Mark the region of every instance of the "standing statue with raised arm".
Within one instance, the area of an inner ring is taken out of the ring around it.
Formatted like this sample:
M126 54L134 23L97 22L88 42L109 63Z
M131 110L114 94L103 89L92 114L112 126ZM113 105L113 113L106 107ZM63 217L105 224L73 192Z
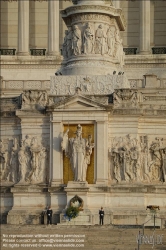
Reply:
M92 153L92 149L94 148L94 143L91 143L91 135L89 135L88 139L84 138L82 138L82 128L80 124L79 124L75 133L77 137L73 138L68 138L68 134L69 130L68 130L64 133L63 140L61 145L63 150L64 150L67 157L70 158L70 161L74 175L74 181L86 181L86 176L87 168L90 163L90 157Z

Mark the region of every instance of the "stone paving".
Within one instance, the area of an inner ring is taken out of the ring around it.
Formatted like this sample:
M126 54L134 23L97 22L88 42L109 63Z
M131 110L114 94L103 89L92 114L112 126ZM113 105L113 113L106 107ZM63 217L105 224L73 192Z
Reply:
M123 227L119 228L115 228L112 226L101 226L97 225L93 226L72 226L50 225L22 225L18 226L10 225L1 225L1 250L9 250L13 249L18 250L34 249L38 250L47 249L51 250L56 249L58 250L63 249L70 250L74 249L95 250L138 250L138 245L136 241L136 238L139 232L142 233L142 229L136 228L127 228ZM155 229L155 237L156 245L150 244L144 244L140 245L139 250L148 250L152 249L161 250L166 250L166 229ZM145 229L144 234L147 237L144 237L144 241L148 240L153 243L152 237L154 233L154 229Z

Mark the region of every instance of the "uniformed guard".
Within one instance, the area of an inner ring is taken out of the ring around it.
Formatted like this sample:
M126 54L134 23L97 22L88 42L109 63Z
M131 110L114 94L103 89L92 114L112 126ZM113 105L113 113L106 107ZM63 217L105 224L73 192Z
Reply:
M99 216L100 226L102 224L103 226L104 216L104 211L102 206L100 211L99 209Z

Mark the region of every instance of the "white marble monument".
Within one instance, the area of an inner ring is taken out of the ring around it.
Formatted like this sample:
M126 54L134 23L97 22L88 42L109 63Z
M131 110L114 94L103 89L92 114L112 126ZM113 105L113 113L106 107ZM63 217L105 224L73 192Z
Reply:
M49 84L38 82L34 85L27 81L25 88L21 95L14 97L10 96L2 98L2 138L0 142L0 171L2 203L2 221L7 219L8 224L40 224L42 213L46 206L51 205L53 212L53 223L61 223L66 226L63 216L67 207L72 206L71 200L77 196L82 202L80 214L73 223L78 224L90 225L99 223L98 209L103 205L105 212L105 224L124 225L142 225L149 216L145 206L154 205L161 207L158 216L166 217L166 132L166 80L148 72L141 79L129 80L124 69L124 58L123 45L120 31L125 30L125 21L121 8L113 6L112 1L97 1L73 0L73 5L61 11L61 15L67 27L62 48L63 62L55 72L55 76L51 76ZM50 16L50 33L53 29L52 37L49 41L48 55L57 56L57 45L52 41L58 38L54 28L54 16ZM27 47L25 43L23 47L20 42L18 55L27 54ZM49 8L57 9L56 1L49 1ZM142 53L149 49L142 46ZM6 86L12 86L13 82L7 82ZM25 7L23 3L20 7Z

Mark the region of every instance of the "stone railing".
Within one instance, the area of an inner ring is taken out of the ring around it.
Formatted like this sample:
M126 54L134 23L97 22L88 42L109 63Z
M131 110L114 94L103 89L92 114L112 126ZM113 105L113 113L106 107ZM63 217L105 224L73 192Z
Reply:
M45 56L46 54L46 49L30 49L31 55L34 56Z
M166 47L153 47L152 50L152 54L166 54Z
M0 55L16 55L16 49L5 49L1 48L0 51Z
M135 55L137 50L137 48L123 48L123 50L125 53L125 55Z
M30 49L30 55L33 56L45 56L46 54L46 49ZM1 48L0 51L0 55L11 55L9 56L13 55L16 55L16 49L5 49Z

